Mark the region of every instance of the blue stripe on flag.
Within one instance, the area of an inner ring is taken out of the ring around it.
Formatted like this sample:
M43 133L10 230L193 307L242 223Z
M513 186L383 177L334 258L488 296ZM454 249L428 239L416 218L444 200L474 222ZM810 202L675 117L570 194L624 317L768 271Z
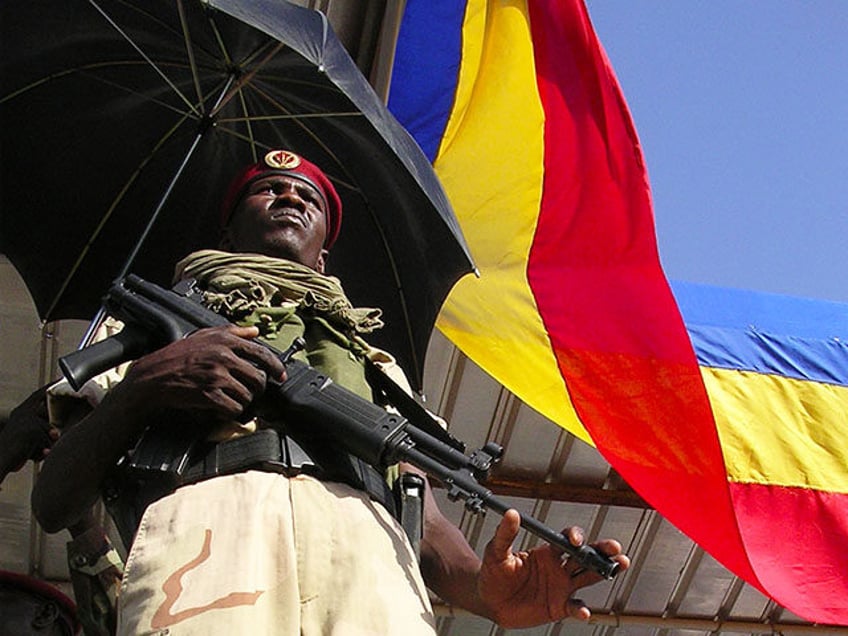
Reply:
M674 281L672 287L700 365L725 369L734 369L779 375L790 378L848 386L848 304L679 282Z
M392 73L392 78L388 105L391 112L415 139L432 162L436 157L453 104L462 47L462 28L466 3L455 0L408 0L401 25Z

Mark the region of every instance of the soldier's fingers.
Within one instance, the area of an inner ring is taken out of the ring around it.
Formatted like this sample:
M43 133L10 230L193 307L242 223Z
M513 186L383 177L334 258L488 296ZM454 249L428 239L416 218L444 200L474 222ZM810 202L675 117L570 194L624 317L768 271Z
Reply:
M520 515L516 510L510 509L505 513L498 526L494 536L488 545L487 549L491 551L491 556L498 560L505 560L512 554L512 545L519 532L520 526Z
M264 372L270 377L276 380L282 380L285 376L285 365L269 348L244 337L241 343L233 349L239 356L253 364Z
M591 612L584 602L579 599L569 598L566 602L566 613L571 617L583 621L588 621L591 616Z

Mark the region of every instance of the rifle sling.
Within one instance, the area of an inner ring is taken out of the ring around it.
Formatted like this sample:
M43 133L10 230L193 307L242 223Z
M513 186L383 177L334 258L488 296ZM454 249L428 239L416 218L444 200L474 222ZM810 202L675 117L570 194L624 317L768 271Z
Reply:
M465 443L452 436L447 430L440 426L435 418L396 382L384 372L372 360L366 360L366 378L376 395L381 398L384 403L394 406L403 417L411 424L438 440L463 453L465 452Z

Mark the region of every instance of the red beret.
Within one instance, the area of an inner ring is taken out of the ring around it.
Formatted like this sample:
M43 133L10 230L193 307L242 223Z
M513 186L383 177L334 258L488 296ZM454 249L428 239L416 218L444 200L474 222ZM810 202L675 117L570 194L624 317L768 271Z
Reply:
M60 618L73 634L79 634L81 627L77 614L76 603L58 589L37 578L0 569L0 586L7 586L14 589L19 593L33 595L45 600L54 601L57 605L61 612Z
M220 224L222 228L227 225L234 210L240 201L247 186L254 181L270 174L282 174L297 178L310 184L324 197L327 213L327 233L324 246L328 250L337 238L340 231L342 212L341 200L330 180L319 167L300 156L288 150L271 150L259 162L246 166L236 174L226 192L221 207Z

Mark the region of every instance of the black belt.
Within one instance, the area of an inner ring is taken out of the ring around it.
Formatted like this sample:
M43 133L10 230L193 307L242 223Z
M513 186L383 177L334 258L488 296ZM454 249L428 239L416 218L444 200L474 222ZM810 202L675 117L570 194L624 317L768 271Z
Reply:
M320 476L321 470L298 444L288 436L279 434L275 429L263 429L254 433L217 443L189 454L186 458L186 465L179 473L179 485L190 484L217 476L254 469L291 475L305 473Z
M186 455L185 466L178 470L177 486L194 483L217 476L252 470L281 473L290 476L303 473L328 481L339 481L366 492L372 499L382 504L392 515L396 515L395 497L382 475L373 467L353 456L328 448L323 444L308 452L290 436L275 429L267 428L238 438L200 447L200 452L195 448Z
M126 545L130 545L141 516L149 504L183 486L219 476L252 470L281 473L290 476L302 473L309 474L323 480L342 482L365 492L374 500L382 504L392 515L396 515L395 499L382 474L369 465L350 455L320 444L309 453L299 444L283 432L270 428L218 443L198 441L182 426L170 426L148 431L129 455L121 460L104 486L104 500Z

